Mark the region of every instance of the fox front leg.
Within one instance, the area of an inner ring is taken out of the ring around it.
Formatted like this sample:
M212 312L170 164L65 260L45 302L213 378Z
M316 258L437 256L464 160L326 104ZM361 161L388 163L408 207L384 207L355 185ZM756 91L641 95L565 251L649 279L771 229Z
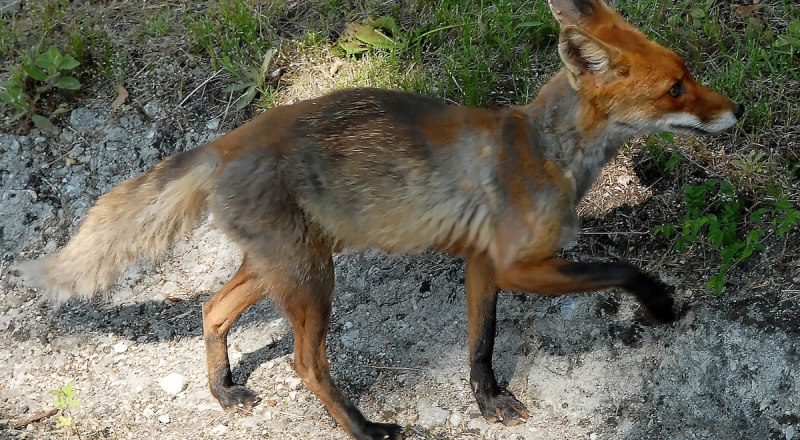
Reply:
M507 390L498 385L492 366L492 361L496 324L496 308L498 289L494 279L494 270L489 260L484 256L470 256L467 261L466 278L468 317L469 361L470 365L470 384L482 415L489 421L502 423L508 426L524 422L529 416L528 409Z

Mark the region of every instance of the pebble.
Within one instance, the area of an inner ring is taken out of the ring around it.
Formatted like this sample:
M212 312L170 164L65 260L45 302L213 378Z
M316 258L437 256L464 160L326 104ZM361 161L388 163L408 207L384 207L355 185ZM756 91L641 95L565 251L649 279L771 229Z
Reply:
M419 417L418 422L422 427L427 428L439 427L445 425L450 416L450 412L438 406L430 399L423 397L418 400L416 407L417 412Z
M171 395L176 395L182 391L186 385L185 377L178 373L172 373L167 376L160 379L158 381L159 386L166 392Z
M590 440L597 440L599 439L599 435L596 433L591 433L589 436Z
M452 414L448 420L451 426L456 427L460 425L463 420L462 416L458 414L454 413L455 414Z
M211 429L211 433L214 435L219 436L223 435L228 431L228 427L224 425L220 424Z
M165 414L158 417L159 422L160 422L163 424L168 424L170 421L170 416Z
M239 426L250 429L256 429L258 426L259 421L260 423L260 418L255 417L251 416L239 418L236 422Z
M481 434L485 436L486 433L490 427L490 426L483 417L479 418L471 419L467 424L467 430L474 433L476 432Z
M302 385L302 380L298 378L292 378L286 381L287 385L290 390L299 390Z
M794 436L795 431L793 425L788 425L785 431L785 439L787 440L791 440L795 437Z
M76 129L85 128L95 128L103 122L104 118L99 111L82 107L73 110L70 115L70 125Z
M113 345L113 349L115 353L120 354L126 352L128 348L126 344L122 342Z
M112 302L116 303L120 303L128 300L133 297L133 291L128 288L123 288L116 292L112 296Z
M151 118L156 118L161 111L159 104L155 101L150 101L144 105L143 109L146 115Z

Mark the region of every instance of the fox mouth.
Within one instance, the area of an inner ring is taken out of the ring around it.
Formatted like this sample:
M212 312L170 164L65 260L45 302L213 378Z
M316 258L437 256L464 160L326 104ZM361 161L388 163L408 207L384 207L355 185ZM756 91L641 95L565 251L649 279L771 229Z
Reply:
M684 134L704 136L711 135L722 131L710 131L700 127L692 125L674 124L670 126L670 130Z

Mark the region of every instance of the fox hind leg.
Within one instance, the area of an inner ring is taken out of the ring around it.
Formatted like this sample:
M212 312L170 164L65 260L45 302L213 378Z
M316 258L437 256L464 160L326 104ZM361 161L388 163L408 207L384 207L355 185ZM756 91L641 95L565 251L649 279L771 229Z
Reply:
M308 389L318 397L335 420L355 438L364 440L381 439L397 440L403 438L402 429L399 425L369 422L359 410L340 390L335 384L330 374L326 351L326 340L330 319L333 290L333 263L329 247L324 252L312 251L317 254L305 260L306 270L301 278L287 273L294 281L291 289L274 298L284 310L292 324L295 336L295 361L294 368Z
M227 335L232 325L245 310L265 297L257 288L256 280L250 271L245 257L244 261L235 275L215 294L203 304L203 329L206 352L207 369L210 391L223 408L230 410L239 407L249 409L258 403L258 397L251 391L244 386L233 383L227 348Z

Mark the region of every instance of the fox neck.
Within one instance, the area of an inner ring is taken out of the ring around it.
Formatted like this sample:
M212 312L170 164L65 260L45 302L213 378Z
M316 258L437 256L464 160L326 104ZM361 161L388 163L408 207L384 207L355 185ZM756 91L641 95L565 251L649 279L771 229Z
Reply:
M579 126L580 113L589 109L591 105L582 99L569 82L566 70L563 69L547 83L532 103L519 109L527 114L530 123L540 136L542 144L536 146L546 158L558 164L575 183L576 193L576 201L580 200L595 181L603 167L616 153L621 145L637 133L629 127L619 126L606 121L588 129Z

